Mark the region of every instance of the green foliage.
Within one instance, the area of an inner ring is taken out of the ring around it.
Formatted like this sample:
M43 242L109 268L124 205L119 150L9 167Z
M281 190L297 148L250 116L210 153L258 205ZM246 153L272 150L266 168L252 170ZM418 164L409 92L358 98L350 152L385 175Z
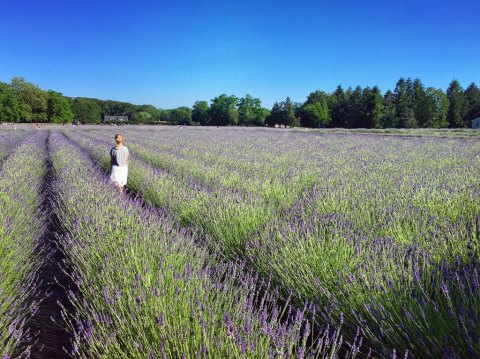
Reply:
M140 124L148 123L152 120L152 116L149 112L141 111L133 114L129 119L129 123L133 123Z
M330 111L331 116L330 127L345 127L345 120L348 112L347 103L347 97L343 88L339 85L336 89L334 93L329 96L329 100L328 104Z
M137 111L144 111L141 109L136 110L139 107L129 103L117 101L109 100L101 101L103 100L95 100L101 109L101 118L106 115L109 116L131 116Z
M144 112L150 114L151 116L149 120L150 121L154 121L158 120L160 115L161 111L152 105L142 105L135 109L139 112Z
M363 92L360 86L357 86L353 91L350 87L346 92L347 96L347 105L348 111L347 113L345 127L348 128L352 128L363 127Z
M75 98L73 102L72 107L74 118L84 124L97 124L101 123L101 109L97 102L93 99L81 98Z
M21 118L22 114L21 106L15 93L11 86L5 83L0 83L0 122L19 122Z
M369 128L382 128L382 121L385 115L384 110L384 101L379 88L375 85L372 89L368 87L363 90L364 108L364 119L362 127Z
M421 96L417 104L416 111L416 117L420 127L429 128L442 128L447 127L448 123L446 118L449 104L447 96L443 91L430 87L421 95Z
M238 124L246 126L263 126L265 123L265 119L268 115L269 111L261 106L261 102L259 98L254 98L248 94L243 98L238 101Z
M70 101L66 98L60 93L53 91L48 91L47 108L47 113L49 122L56 123L71 123L73 119L73 114L71 106Z
M362 88L358 86L353 89L349 87L345 90L339 85L332 94L321 91L312 92L303 104L294 103L288 96L285 101L275 102L271 110L261 107L261 100L248 94L242 98L223 94L211 100L211 105L206 101L196 101L192 108L182 106L176 109L160 109L150 105L135 105L127 102L82 98L72 100L71 107L75 118L84 123L100 123L104 115L129 116L131 123L187 125L239 126L271 126L280 125L288 127L300 126L317 128L322 127L367 128L443 128L447 126L451 128L469 128L473 118L480 117L480 90L475 83L471 83L464 91L457 79L451 82L446 94L442 90L431 87L426 88L419 79L400 78L396 84L394 91L387 90L383 96L377 86ZM65 100L53 95L26 81L21 77L14 77L9 85L0 83L0 120L11 122L65 122L69 122L71 117Z
M328 100L328 96L325 92L321 91L316 91L309 95L300 112L300 122L303 127L319 128L320 127L327 127L331 119L329 110L327 102Z
M415 116L414 89L413 81L409 78L406 80L402 78L397 82L394 94L394 101L396 108L396 117L397 127L402 128L417 128L417 122Z
M395 104L395 96L393 92L389 90L388 90L384 96L383 101L384 107L383 105L384 111L384 113L382 119L382 127L385 128L393 128L397 127L396 109Z
M204 126L208 125L210 122L210 116L208 102L206 101L196 101L194 105L193 104L192 115L192 121L196 124L198 124Z
M285 101L279 102L281 103L275 102L275 103L269 116L266 118L265 123L270 126L281 125L295 127L299 125L299 120L295 117L296 107L295 105L288 96Z
M447 94L449 102L449 109L447 115L448 122L450 128L467 128L466 116L468 112L468 104L463 89L460 84L457 80L453 80L450 84L447 90Z
M175 125L193 125L192 116L192 112L190 108L186 107L179 107L179 108L171 110L170 119L171 123Z
M21 77L14 77L11 81L11 85L20 103L21 113L21 120L28 122L47 122L48 118L47 113L47 93L42 90L37 86L31 83L27 82Z
M480 116L480 90L475 83L471 83L465 91L465 94L467 105L468 110L466 114L466 119L467 127L470 127L472 120Z
M210 124L215 126L238 125L238 111L236 107L238 102L238 98L234 95L228 96L225 94L220 95L211 100L210 113Z

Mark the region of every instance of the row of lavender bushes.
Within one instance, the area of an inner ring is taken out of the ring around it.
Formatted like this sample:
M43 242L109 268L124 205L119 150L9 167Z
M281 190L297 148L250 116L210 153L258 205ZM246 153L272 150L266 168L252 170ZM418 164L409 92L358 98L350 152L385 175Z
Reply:
M339 331L316 327L308 317L313 307L295 308L288 301L279 306L279 294L267 280L262 280L248 270L242 262L223 262L213 257L195 243L195 238L185 230L180 229L165 212L145 208L135 200L119 196L105 178L105 174L95 167L86 154L58 134L53 134L51 140L52 160L56 175L54 186L56 197L55 211L68 233L61 241L72 270L71 276L78 289L69 293L75 308L75 313L64 313L70 329L74 333L73 356L83 358L280 358L337 357L340 350L347 358L358 355L361 338L360 334L354 342L345 343Z
M23 130L14 131L4 130L0 130L0 164L10 152L11 154L17 146L20 145L27 136L33 134L33 131Z
M171 156L172 148L165 154L153 151L152 140L165 147L164 131L151 134L145 133L135 145L129 146L150 154L143 158L160 166L167 162L163 169L154 170L140 161L135 161L131 185L155 205L167 205L182 220L183 206L200 202L192 216L192 221L200 224L215 240L226 241L219 233L229 233L227 244L237 253L245 249L244 255L262 275L271 275L277 285L294 291L300 301L315 301L328 310L323 313L327 322L338 324L344 313L350 323L357 323L378 352L386 356L394 350L425 356L456 355L478 355L479 313L478 268L479 182L478 141L464 141L448 139L400 139L359 136L322 136L297 139L311 156L298 160L302 163L315 162L315 148L330 158L330 165L316 185L300 198L279 218L273 218L244 244L245 233L232 226L232 218L224 208L233 194L222 188L218 193L209 187L210 182L199 183L198 143L207 143L194 138L198 132L192 134L186 150L183 146ZM107 168L109 159L105 156L105 132L88 134L97 141L84 139L92 154ZM235 204L247 217L252 215L252 207L244 195ZM205 218L218 219L214 226L206 226ZM172 159L177 155L181 166L175 170ZM223 141L224 148L232 148L230 140ZM224 216L208 216L220 209ZM202 158L213 158L207 149ZM215 152L216 157L222 161L222 153ZM255 223L255 219L247 218L245 223ZM354 336L353 327L346 335ZM190 164L186 155L194 157ZM221 142L221 135L212 140ZM269 214L279 214L274 208ZM236 160L242 167L242 158Z
M25 138L28 133L13 132L0 134L4 140L0 145L5 154L9 154L2 164L0 176L0 357L5 358L15 357L20 358L28 358L35 339L34 334L28 330L28 321L37 313L39 306L38 293L41 283L38 277L38 273L42 265L42 257L49 255L42 246L40 240L45 228L46 219L40 208L43 198L41 191L42 181L46 171L45 160L46 153L45 146L45 133L37 134L20 144L16 142Z

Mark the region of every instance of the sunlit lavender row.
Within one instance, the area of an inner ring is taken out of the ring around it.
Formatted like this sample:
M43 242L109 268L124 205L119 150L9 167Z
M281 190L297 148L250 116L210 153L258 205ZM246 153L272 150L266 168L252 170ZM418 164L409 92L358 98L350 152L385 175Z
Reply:
M55 210L67 234L61 242L72 269L71 276L74 284L69 296L75 307L75 313L65 311L65 317L74 336L72 356L84 358L221 358L336 357L339 349L353 357L360 351L361 335L349 343L342 338L339 330L316 327L307 315L315 310L312 305L296 308L288 301L280 305L278 293L267 278L260 278L249 270L244 262L222 263L197 245L194 237L174 223L167 212L142 208L141 203L119 196L106 180L103 172L92 164L88 156L60 134L52 134L50 142L52 160L56 175L54 188L57 198Z
M42 201L41 187L45 173L45 133L37 134L22 142L28 134L19 132L7 134L0 132L0 149L7 156L1 164L0 181L0 357L5 358L15 357L20 358L29 358L30 349L35 339L34 334L28 328L28 320L38 312L39 301L36 295L40 288L40 282L38 278L38 271L42 265L41 257L47 255L40 245L40 238L43 233L46 220L39 207Z
M476 139L384 137L376 135L285 132L217 129L172 129L149 131L136 129L123 131L133 154L130 187L152 204L165 208L181 223L202 229L216 246L217 250L230 258L244 258L259 276L268 277L286 293L292 292L296 306L312 301L321 308L316 315L318 322L336 325L345 317L348 324L342 327L346 338L354 338L358 326L380 356L387 356L394 350L418 356L480 356L478 319L480 307L478 276L480 192L480 143ZM73 137L107 168L108 159L104 150L113 131L93 129Z

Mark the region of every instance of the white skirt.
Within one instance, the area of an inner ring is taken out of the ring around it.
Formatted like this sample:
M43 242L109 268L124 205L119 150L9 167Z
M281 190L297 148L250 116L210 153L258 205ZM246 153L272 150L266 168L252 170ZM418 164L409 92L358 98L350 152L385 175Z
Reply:
M113 165L112 168L110 179L116 186L124 186L127 184L128 170L128 166L119 166Z

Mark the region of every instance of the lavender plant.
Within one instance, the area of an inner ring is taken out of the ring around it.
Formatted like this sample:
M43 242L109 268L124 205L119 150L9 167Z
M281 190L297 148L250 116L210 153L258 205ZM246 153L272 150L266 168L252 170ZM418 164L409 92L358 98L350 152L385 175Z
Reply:
M39 252L43 251L39 240L44 230L45 219L39 207L42 201L40 188L45 171L45 134L38 134L20 145L4 162L0 176L0 327L0 354L2 358L16 357L25 358L29 356L29 351L34 339L34 333L30 333L27 327L28 320L37 313L39 302L33 299L38 289L39 282L37 274L41 266L41 257Z

